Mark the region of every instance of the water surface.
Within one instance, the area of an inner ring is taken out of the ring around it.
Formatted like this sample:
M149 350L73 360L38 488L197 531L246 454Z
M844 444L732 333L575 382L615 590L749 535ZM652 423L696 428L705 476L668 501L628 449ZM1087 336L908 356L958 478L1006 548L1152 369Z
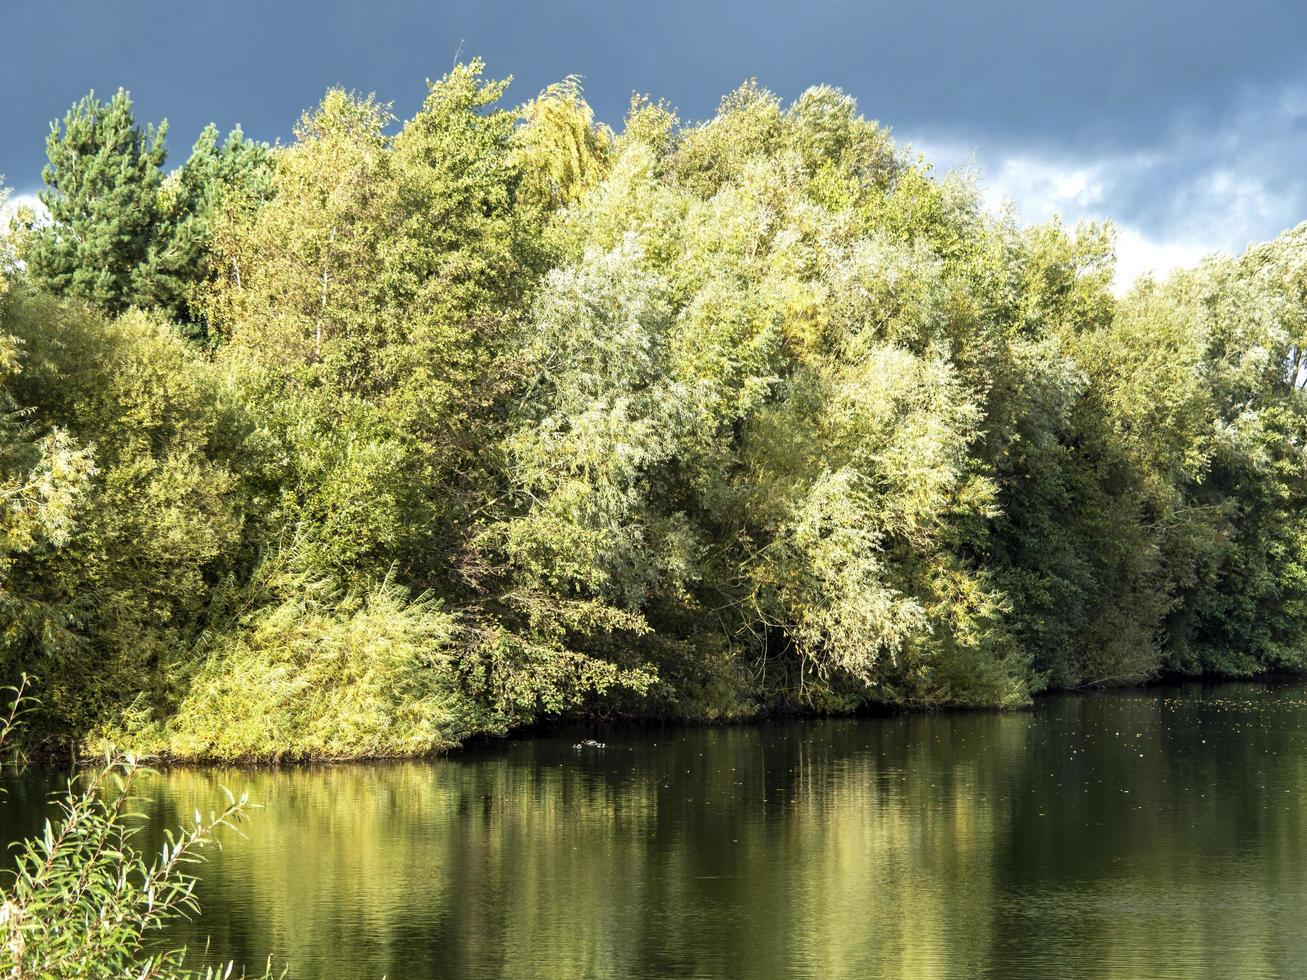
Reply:
M608 748L573 750L577 733L520 739L431 762L246 771L175 770L148 783L151 818L162 823L216 801L218 783L249 791L264 809L202 869L203 918L175 930L173 939L199 946L209 937L212 957L259 965L270 955L294 977L1029 977L1307 977L1307 686L1193 686L1044 699L1030 713L921 715L688 729L627 729L600 734ZM0 834L9 839L35 825L46 783L33 773L0 806Z

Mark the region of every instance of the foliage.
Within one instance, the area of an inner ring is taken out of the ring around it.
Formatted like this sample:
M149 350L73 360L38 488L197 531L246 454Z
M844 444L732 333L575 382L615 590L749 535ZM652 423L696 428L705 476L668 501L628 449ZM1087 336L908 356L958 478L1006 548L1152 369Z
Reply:
M164 175L166 123L143 130L136 124L130 95L121 89L106 103L91 92L72 107L60 123L53 124L46 145L49 162L43 172L46 187L39 196L49 213L49 223L31 228L21 238L21 255L32 280L55 295L82 298L107 314L118 314L130 307L156 307L185 323L195 320L191 306L197 287L212 276L209 260L211 226L220 208L229 209L257 200L266 182L267 146L246 140L238 128L220 145L213 125L202 133L186 163L174 174Z
M101 102L92 92L75 104L60 123L53 123L46 145L49 162L43 172L46 188L39 197L50 213L51 224L29 238L24 257L34 280L56 294L82 297L112 314L149 300L151 279L157 274L160 219L158 200L165 154L166 124L141 130L136 124L129 95L122 88L107 102Z
M227 792L225 808L206 817L196 811L192 821L175 832L167 831L161 853L149 860L133 844L144 817L133 811L135 786L147 772L132 756L106 756L102 765L70 783L57 805L59 816L45 821L41 835L19 842L13 870L5 872L0 894L0 969L8 977L115 978L214 978L231 976L232 966L194 970L184 967L185 950L155 951L154 934L173 918L198 912L192 869L221 828L234 828L244 819L249 801ZM18 687L6 689L12 696L7 714L0 721L0 750L8 750L25 711L26 677Z
M158 316L136 312L108 322L77 305L63 305L19 287L0 300L0 336L10 338L11 358L2 393L12 406L0 431L4 517L0 577L0 606L4 611L0 658L6 677L26 670L43 678L41 731L77 731L142 687L166 688L170 667L193 640L206 615L213 588L239 567L249 504L236 472L245 458L245 423L210 370Z
M1111 226L1021 225L986 211L968 174L936 174L835 87L815 86L789 105L752 81L726 97L711 120L685 124L667 104L637 96L620 132L597 123L573 77L513 110L478 60L430 83L420 110L400 125L379 100L333 89L277 149L205 130L186 165L164 177L161 136L136 129L127 99L81 102L51 137L50 226L10 237L0 321L3 664L45 676L43 733L118 740L178 757L260 758L416 754L562 713L735 719L767 711L1023 704L1040 689L1136 682L1164 672L1247 675L1307 666L1307 535L1302 532L1307 229L1116 297ZM117 242L82 254L70 242Z
M128 711L131 741L154 754L189 759L279 761L283 759L409 756L450 749L474 733L497 728L497 719L459 691L455 674L457 623L430 598L411 602L403 589L384 581L368 594L343 593L333 584L297 567L282 555L259 567L252 582L233 602L230 624L223 623L201 642L203 660L176 711L162 722Z

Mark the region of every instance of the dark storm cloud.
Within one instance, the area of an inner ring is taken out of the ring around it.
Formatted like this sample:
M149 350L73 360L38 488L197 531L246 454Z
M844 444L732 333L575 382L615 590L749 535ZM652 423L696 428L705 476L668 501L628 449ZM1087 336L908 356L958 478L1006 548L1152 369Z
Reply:
M1283 197L1282 224L1303 217L1300 171L1307 152L1307 116L1266 109L1307 77L1307 2L1120 1L1072 3L958 0L931 3L777 2L414 2L410 0L232 0L222 3L66 0L1 0L0 13L0 170L19 191L38 183L46 125L89 87L108 95L121 84L133 92L142 119L169 118L174 163L205 122L242 123L250 135L286 138L297 116L333 84L376 93L406 116L421 100L423 79L444 73L457 56L482 55L494 74L515 74L512 96L520 101L565 74L580 73L599 117L617 123L633 90L668 98L689 118L710 114L719 96L750 75L787 98L816 82L836 83L858 97L864 112L911 136L972 146L986 169L1014 153L1037 154L1067 167L1088 161L1134 161L1109 182L1108 211L1162 235L1216 173L1252 174ZM1272 159L1243 159L1258 150L1275 154Z

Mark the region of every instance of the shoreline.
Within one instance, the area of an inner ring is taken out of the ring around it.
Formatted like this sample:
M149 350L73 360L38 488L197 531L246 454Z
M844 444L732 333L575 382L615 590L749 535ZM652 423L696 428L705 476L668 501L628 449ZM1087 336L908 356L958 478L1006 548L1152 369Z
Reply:
M1046 690L1036 693L1028 704L1012 707L953 705L937 707L869 705L850 712L815 712L772 710L734 719L708 719L642 716L599 720L580 717L544 719L510 729L501 735L480 732L454 747L438 751L412 754L288 755L276 759L134 754L134 758L148 768L160 770L231 769L254 771L433 761L483 753L512 742L552 737L564 732L586 735L678 729L734 728L781 723L964 714L1014 714L1035 711L1041 703L1065 697L1098 697L1198 686L1242 684L1272 687L1307 684L1307 672L1278 671L1247 677L1220 675L1166 675L1138 683ZM75 762L80 766L104 758L104 751L80 751ZM48 764L60 756L34 753L31 759L38 764Z

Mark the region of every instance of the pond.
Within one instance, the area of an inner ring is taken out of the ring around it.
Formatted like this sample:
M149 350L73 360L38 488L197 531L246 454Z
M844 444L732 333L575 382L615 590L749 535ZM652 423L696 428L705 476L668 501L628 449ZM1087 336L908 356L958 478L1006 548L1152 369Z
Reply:
M434 761L260 770L173 769L147 783L152 841L159 825L217 800L219 783L247 790L260 805L243 838L231 835L201 870L202 918L174 929L172 939L254 967L270 956L294 977L1030 977L1246 977L1307 974L1307 686L1225 684L1050 697L1023 713L966 713L787 722L723 728L628 728L519 738ZM0 834L11 839L36 827L50 774L28 773L0 806ZM573 749L578 737L601 738L607 747Z

